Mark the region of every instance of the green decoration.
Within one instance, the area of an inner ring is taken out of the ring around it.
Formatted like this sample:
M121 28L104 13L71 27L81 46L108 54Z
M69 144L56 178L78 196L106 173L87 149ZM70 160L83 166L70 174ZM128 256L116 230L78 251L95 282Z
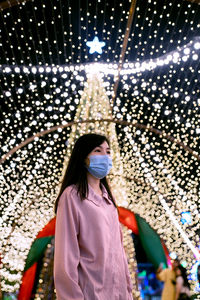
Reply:
M166 268L167 264L166 258L160 239L158 235L149 225L145 220L138 215L136 213L136 218L138 226L139 232L139 237L148 259L152 262L152 263L156 269L159 267L160 263L164 263L164 268Z
M24 271L26 271L28 269L36 262L41 258L43 254L45 249L49 243L50 243L53 236L49 236L47 237L39 238L34 241L30 250L27 258L25 267Z

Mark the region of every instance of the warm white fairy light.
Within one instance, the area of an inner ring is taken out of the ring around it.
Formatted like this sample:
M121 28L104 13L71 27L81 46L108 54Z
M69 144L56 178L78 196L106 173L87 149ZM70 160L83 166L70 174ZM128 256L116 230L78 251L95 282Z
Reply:
M52 2L44 3L28 2L2 10L1 17L1 38L0 47L2 55L0 68L1 82L1 155L5 154L20 143L39 131L61 124L65 124L73 120L84 89L88 74L100 72L106 94L111 101L113 94L113 87L118 74L118 66L126 23L129 12L130 1L121 1L116 9L111 1L89 1L86 10L79 8L80 22L76 23L77 17L70 0L68 5L60 0L52 6L52 20L49 13ZM142 1L138 0L123 66L121 71L120 81L113 109L113 118L142 124L163 131L191 148L198 154L199 148L199 79L199 8L197 4L184 1L170 2L165 6L159 5L158 1ZM124 164L124 176L128 179L127 198L123 204L143 216L165 241L169 250L176 253L183 260L188 261L188 269L193 265L193 255L188 246L179 235L160 203L157 191L153 190L151 186L154 182L166 201L170 211L180 225L182 212L191 211L192 220L190 224L184 223L181 227L195 248L199 242L199 237L196 233L199 228L199 185L200 169L198 160L178 145L145 129L117 126L118 139ZM1 273L4 279L10 279L11 285L3 279L2 286L3 290L17 290L27 253L33 240L38 232L49 220L53 215L53 205L59 180L62 172L62 166L66 145L70 132L66 129L35 140L5 161L1 168L1 200L0 231L1 235L0 252L3 263ZM101 55L96 53L93 60L85 43L92 40L94 35L98 36L100 41L106 42ZM173 13L176 9L179 19L175 22ZM10 273L11 269L16 270L15 274ZM95 13L94 3L97 9Z
M138 63L133 63L129 62L124 64L124 68L120 71L121 75L126 74L135 74L140 73L146 71L150 71L158 67L161 67L165 65L174 64L178 63L182 59L185 63L189 59L188 55L192 55L190 50L187 46L183 46L179 50L179 52L175 51L170 52L170 53L163 56L154 60L150 60L142 62L141 64L137 62ZM93 63L88 65L82 66L77 66L77 70L84 69L89 73L93 72L95 73L102 72L106 75L118 75L117 64ZM39 67L32 67L31 69L32 73L36 74L37 72L42 73L45 71L49 73L51 69L50 67L45 68L37 66ZM189 45L192 49L193 45L196 50L199 50L198 45L199 43L191 41ZM58 71L62 73L65 67L59 67L58 68L53 67L52 69L53 73ZM192 57L193 61L198 59L198 53L193 53ZM4 67L6 68L2 70L8 73L12 70L8 67ZM67 74L62 74L62 78L66 78ZM24 68L28 71L25 72L29 72L28 68ZM197 38L193 39L197 41ZM53 80L58 80L56 78Z

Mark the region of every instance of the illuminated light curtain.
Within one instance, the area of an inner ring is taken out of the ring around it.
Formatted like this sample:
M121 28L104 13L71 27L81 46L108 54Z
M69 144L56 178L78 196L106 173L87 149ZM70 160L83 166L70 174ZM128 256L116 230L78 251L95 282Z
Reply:
M126 196L125 206L143 216L151 226L165 239L169 250L176 253L181 261L187 261L188 271L196 261L193 254L180 235L171 223L160 204L158 196L148 185L155 184L164 196L172 212L194 245L199 246L199 196L200 167L198 158L200 129L199 124L199 71L200 43L199 34L200 6L192 2L179 0L167 1L138 0L123 67L119 87L113 109L113 115L115 119L141 123L165 132L192 149L194 156L174 143L146 131L117 126L117 133L123 164L123 176L127 179L125 192ZM35 133L59 124L73 120L86 76L88 64L96 61L105 63L100 67L108 97L111 101L116 65L119 61L119 56L130 5L130 1L102 1L48 1L37 1L33 0L11 7L12 3L7 1L7 9L1 11L1 28L0 37L1 63L0 67L1 83L1 127L0 135L2 156ZM0 249L2 256L2 291L16 291L19 286L25 258L36 235L53 216L53 204L57 193L55 189L61 176L63 159L65 155L66 141L70 134L68 130L61 130L42 138L36 139L5 161L1 167L1 201L0 234L1 238ZM93 38L93 32L98 35L100 41L106 42L102 55L90 55L85 43ZM181 224L181 215L183 211L191 211L191 224ZM11 269L18 273L12 274Z

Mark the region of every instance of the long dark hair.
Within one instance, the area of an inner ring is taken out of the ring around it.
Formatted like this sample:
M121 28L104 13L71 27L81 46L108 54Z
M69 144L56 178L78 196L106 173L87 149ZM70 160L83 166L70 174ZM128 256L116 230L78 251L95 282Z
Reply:
M105 140L109 144L109 140L105 136L97 134L85 134L78 138L75 144L71 154L65 174L63 178L59 194L56 200L55 205L55 213L57 210L59 199L65 188L73 184L75 184L77 188L77 191L80 196L81 200L84 200L87 196L88 192L87 171L85 164L85 160L89 153L95 148L101 145ZM115 206L116 206L115 202L108 184L106 177L100 180L106 189L110 198Z
M184 283L184 286L189 288L190 290L190 286L187 276L186 269L181 265L180 264L177 268L181 271L181 275L183 279Z

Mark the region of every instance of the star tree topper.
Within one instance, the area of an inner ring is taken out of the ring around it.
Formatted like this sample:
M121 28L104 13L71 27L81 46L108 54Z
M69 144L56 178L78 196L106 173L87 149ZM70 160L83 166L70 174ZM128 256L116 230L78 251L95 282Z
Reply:
M95 36L93 40L94 41L89 41L85 44L90 48L89 53L92 54L96 52L100 54L102 54L102 47L106 46L105 45L105 42L100 42L98 38L98 37Z

